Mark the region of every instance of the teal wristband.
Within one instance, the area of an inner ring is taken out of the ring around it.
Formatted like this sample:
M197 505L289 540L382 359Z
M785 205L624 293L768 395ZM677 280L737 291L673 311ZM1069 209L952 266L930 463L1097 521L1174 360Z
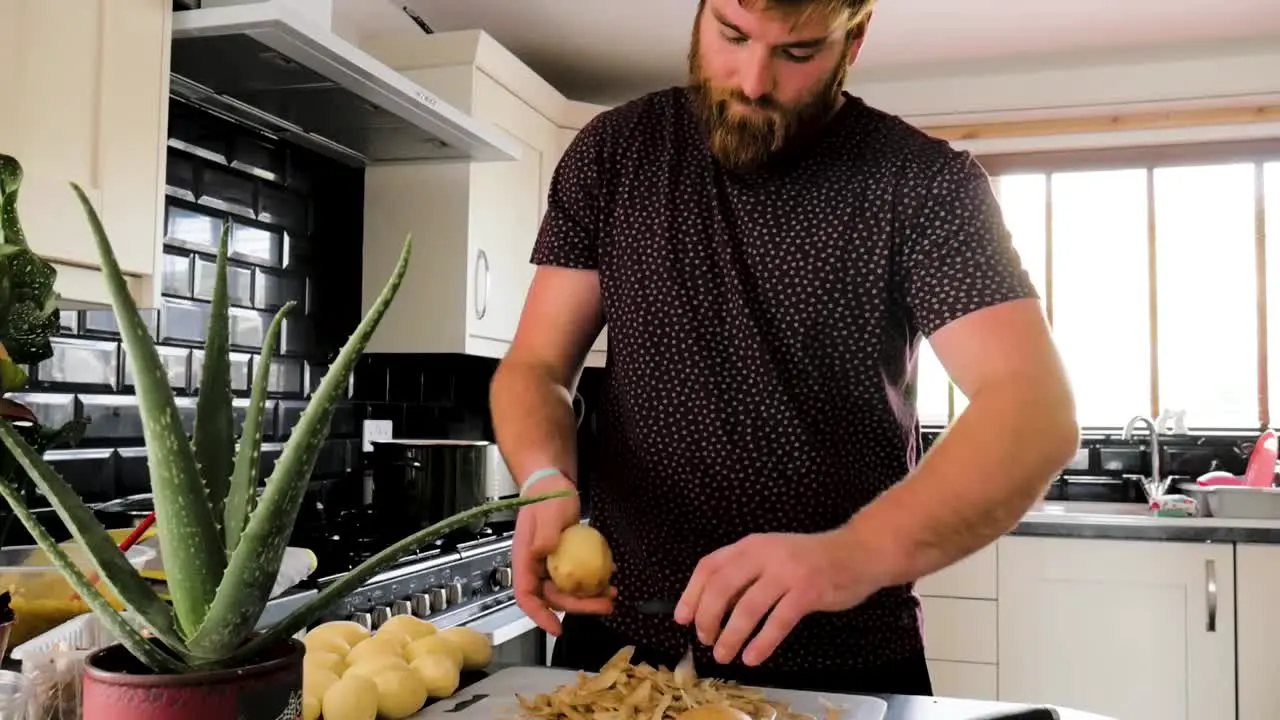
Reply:
M539 481L552 476L564 474L558 468L548 467L536 471L530 474L521 487L520 494L522 497L528 495L531 490Z

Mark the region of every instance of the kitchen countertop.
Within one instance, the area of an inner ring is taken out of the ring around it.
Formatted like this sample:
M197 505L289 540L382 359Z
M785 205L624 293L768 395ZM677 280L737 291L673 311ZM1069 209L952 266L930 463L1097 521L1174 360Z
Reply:
M887 702L889 710L884 720L1000 720L1015 712L1036 707L1014 703L984 701L953 698L892 695L876 695ZM454 697L469 685L475 684L489 675L511 665L495 663L485 671L465 673ZM1104 716L1073 710L1055 708L1061 720L1115 720Z
M1206 517L1178 518L1153 517L1143 503L1110 503L1067 501L1041 501L1028 512L1010 534L1014 535L1082 538L1221 542L1280 543L1280 520L1260 520Z

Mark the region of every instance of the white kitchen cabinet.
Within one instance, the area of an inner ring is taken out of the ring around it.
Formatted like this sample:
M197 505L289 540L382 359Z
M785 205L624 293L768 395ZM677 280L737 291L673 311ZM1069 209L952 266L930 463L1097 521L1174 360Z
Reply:
M67 305L109 302L89 224L68 182L80 183L101 216L121 269L131 281L135 300L143 307L156 306L156 273L163 229L171 8L170 0L5 0L0 3L0 97L4 98L4 110L0 112L0 151L18 158L25 169L18 210L32 249L56 265L59 272L57 287Z
M923 607L925 653L934 693L941 696L994 700L998 698L998 661L997 544L991 544L953 565L920 579L915 585Z
M1276 621L1277 600L1280 596L1280 545L1236 544L1236 557L1237 669L1238 720L1273 720L1280 717L1280 685L1275 678L1280 652L1280 625Z
M587 120L606 108L568 100L490 36L479 30L439 33L427 36L413 30L360 37L361 49L458 108L511 134L523 144L524 158L511 162L383 167L366 170L364 305L369 306L392 268L406 232L415 234L415 254L409 277L368 349L374 352L456 352L501 358L512 341L534 271L529 259L546 207L551 178L567 144ZM603 334L589 355L588 365L604 364Z
M1008 536L1000 540L998 572L998 687L1000 700L1061 705L1120 719L1157 718L1164 720L1234 720L1236 716L1236 597L1233 545L1221 544Z
M483 122L489 122L519 140L523 156L517 161L439 164L407 164L366 169L363 293L366 310L391 274L406 233L412 233L416 245L406 281L367 349L371 352L416 353L462 353L501 358L513 338L533 272L530 256L541 218L548 164L554 162L559 144L555 124L482 71L470 66L401 72Z

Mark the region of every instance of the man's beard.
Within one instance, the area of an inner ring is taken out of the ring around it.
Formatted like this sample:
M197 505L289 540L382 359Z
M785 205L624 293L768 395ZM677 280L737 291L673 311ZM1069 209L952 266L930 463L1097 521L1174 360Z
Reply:
M715 87L703 73L697 48L697 32L696 28L689 58L689 86L696 113L706 134L710 150L720 163L730 170L743 173L755 171L784 150L798 144L827 120L838 105L847 74L847 66L842 62L838 63L830 76L811 95L795 106L785 107L769 95L754 100L747 98L739 89ZM747 112L732 105L750 108Z

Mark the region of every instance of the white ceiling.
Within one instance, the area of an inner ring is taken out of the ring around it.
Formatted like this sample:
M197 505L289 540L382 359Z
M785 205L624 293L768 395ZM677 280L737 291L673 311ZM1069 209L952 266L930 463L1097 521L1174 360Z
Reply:
M865 47L853 77L862 78L910 73L934 74L962 63L1025 62L1067 56L1086 61L1097 56L1157 47L1176 53L1198 45L1271 38L1280 43L1280 0L879 0ZM357 33L403 28L411 21L397 9L406 3L438 32L480 28L489 33L570 98L595 102L613 102L683 80L695 0L337 0Z

